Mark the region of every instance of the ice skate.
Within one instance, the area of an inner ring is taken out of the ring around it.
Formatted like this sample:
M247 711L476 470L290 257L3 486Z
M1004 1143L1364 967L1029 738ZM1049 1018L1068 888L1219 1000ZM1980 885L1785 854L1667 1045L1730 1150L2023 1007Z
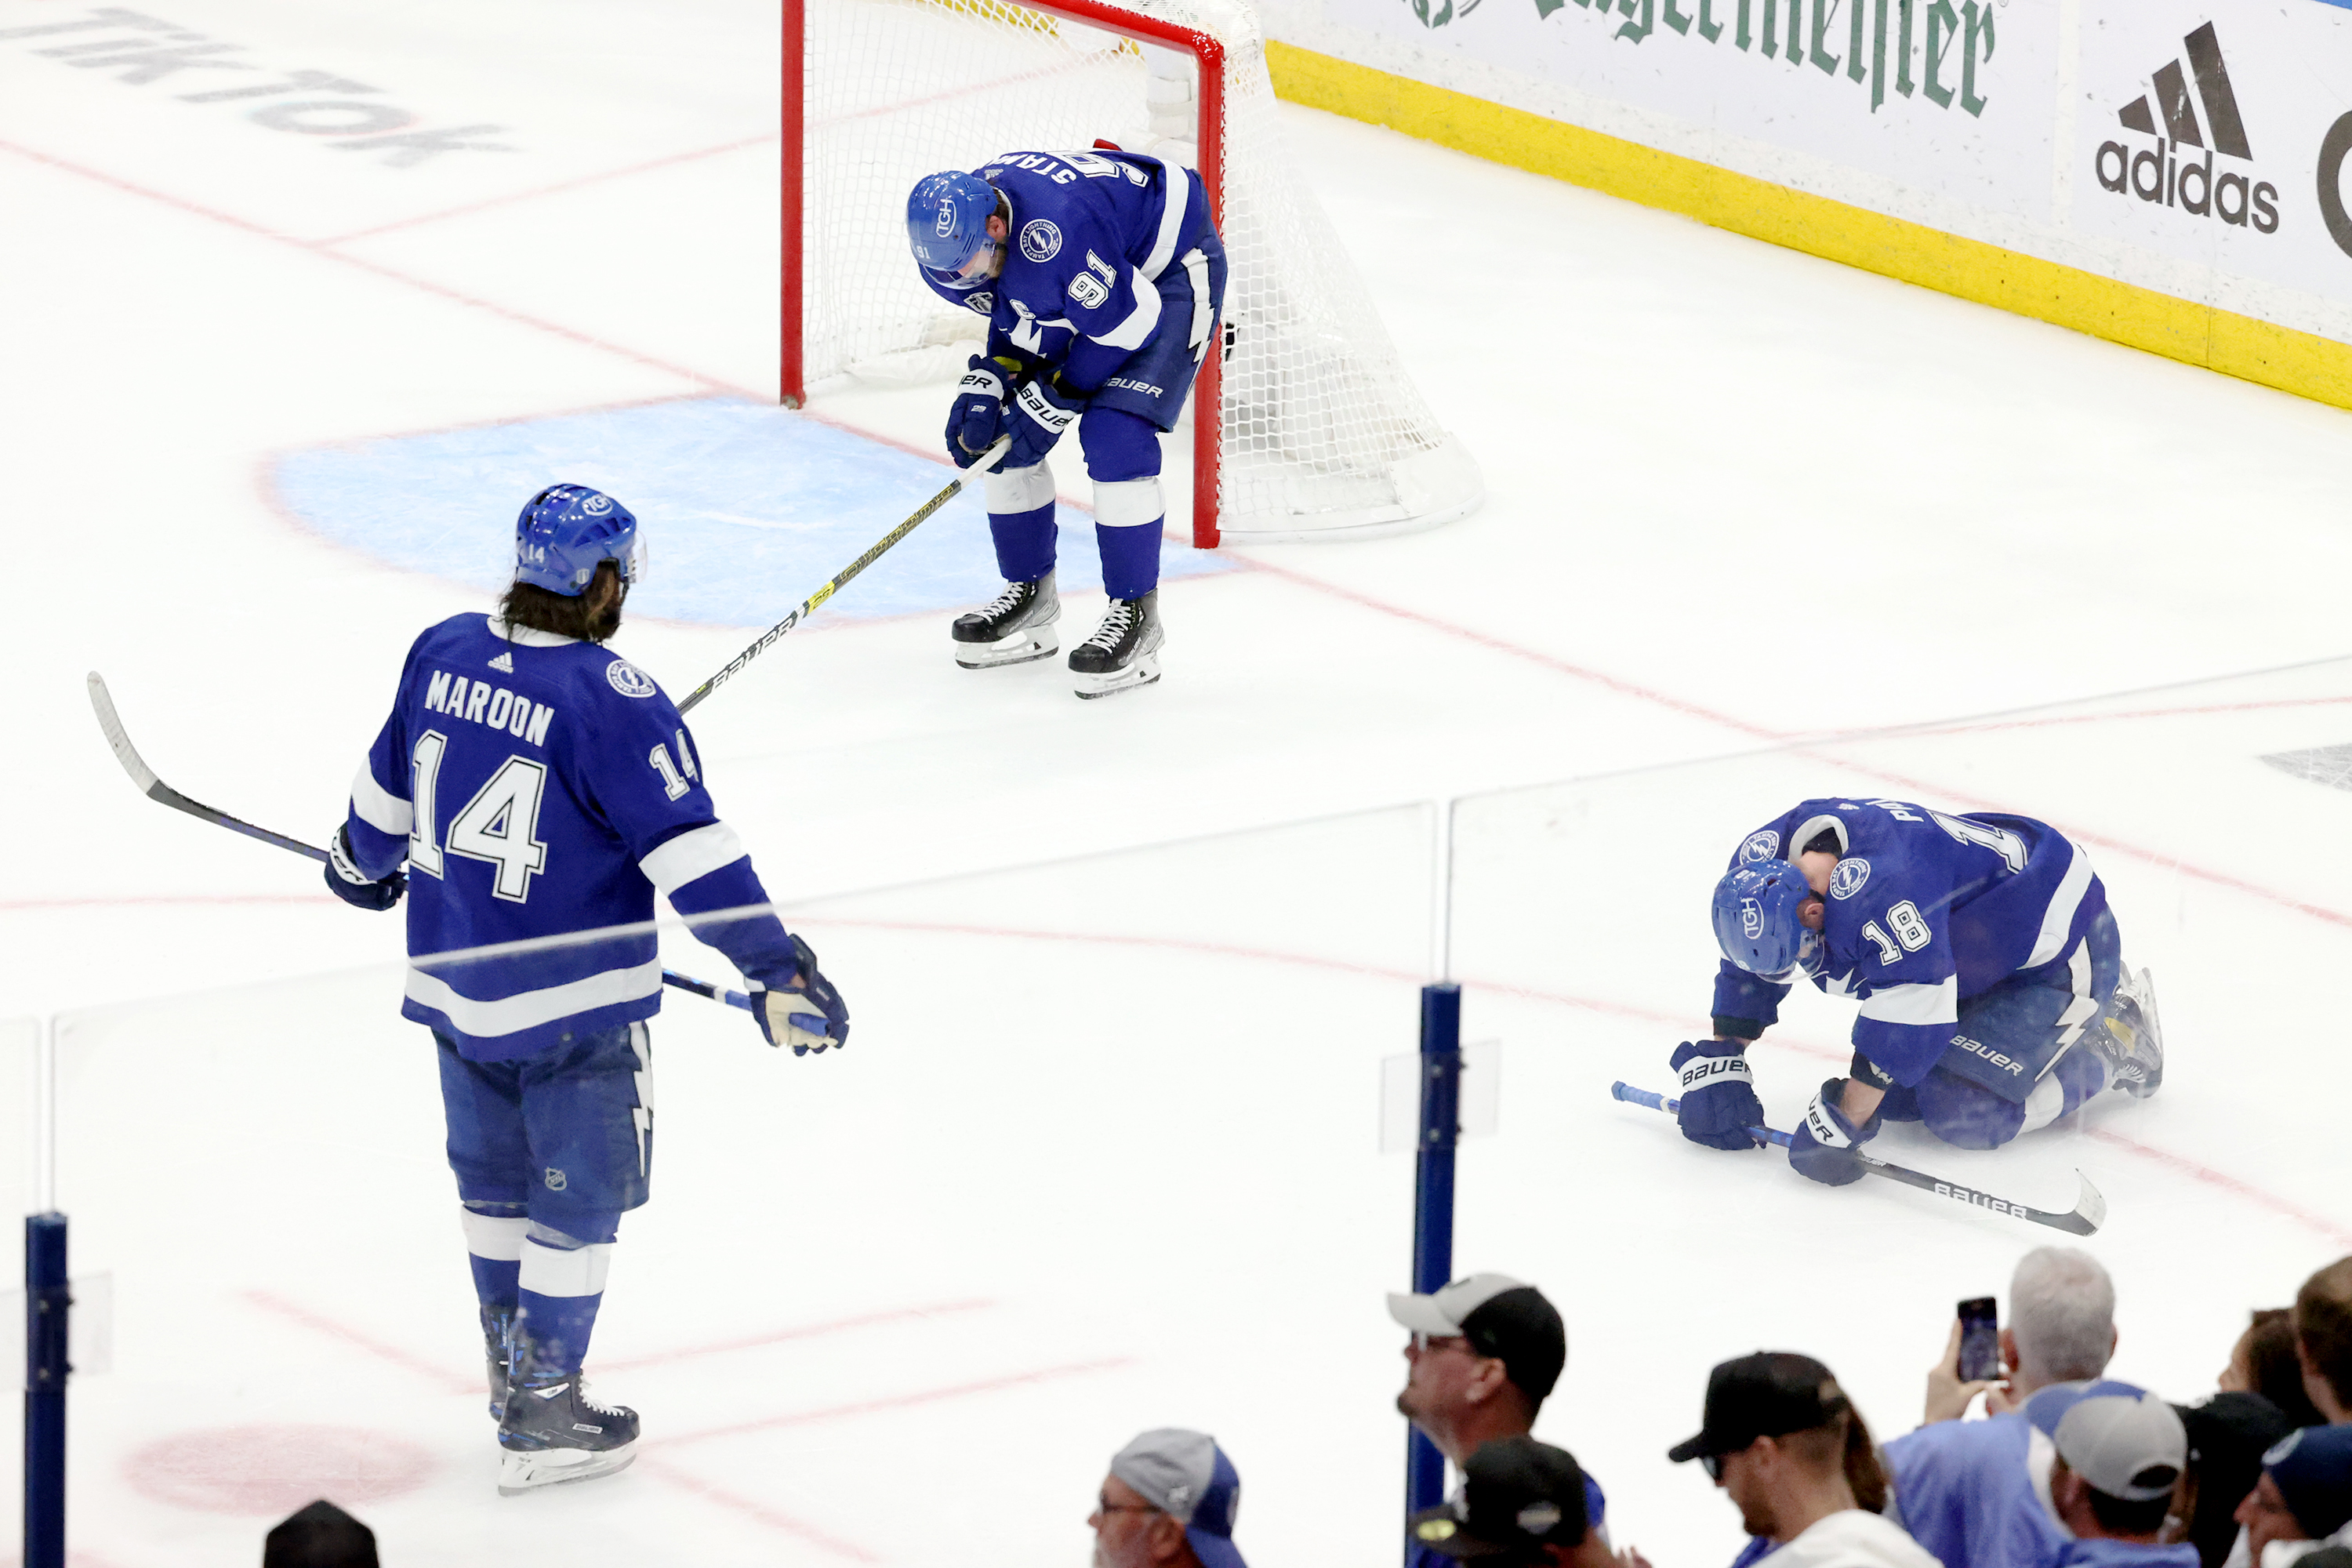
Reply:
M2135 975L2128 973L2118 983L2105 1016L2099 1021L2095 1037L2109 1066L2109 1084L2136 1098L2147 1098L2157 1091L2163 1079L2164 1050L2150 973L2143 969Z
M495 1310L484 1307L479 1313L485 1339L486 1370L488 1393L488 1412L493 1422L502 1421L511 1371L511 1354L516 1314L513 1309Z
M503 1496L599 1478L623 1470L633 1461L639 1424L636 1413L625 1406L604 1405L589 1397L579 1374L526 1371L509 1385L499 1438L503 1453L498 1490Z
M976 669L1044 659L1059 649L1055 625L1060 612L1053 573L1033 583L1009 583L1000 595L981 610L958 616L951 628L959 666Z
M1095 633L1073 650L1067 662L1074 676L1076 694L1082 700L1093 700L1158 681L1160 673L1156 656L1165 637L1157 608L1157 588L1131 600L1111 599L1104 618Z

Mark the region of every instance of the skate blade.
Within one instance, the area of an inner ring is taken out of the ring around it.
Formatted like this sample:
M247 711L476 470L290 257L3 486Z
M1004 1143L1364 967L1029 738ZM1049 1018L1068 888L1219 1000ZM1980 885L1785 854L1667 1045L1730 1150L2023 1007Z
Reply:
M1139 658L1123 669L1107 675L1096 676L1074 673L1076 696L1082 700L1097 700L1157 682L1161 677L1156 658L1147 655Z
M990 644L957 644L955 658L960 668L980 669L1034 661L1049 657L1058 651L1058 639L1050 626L1024 631Z
M516 1496L530 1491L601 1478L626 1468L635 1458L635 1444L632 1443L611 1450L553 1449L530 1452L504 1451L498 1488L500 1496Z

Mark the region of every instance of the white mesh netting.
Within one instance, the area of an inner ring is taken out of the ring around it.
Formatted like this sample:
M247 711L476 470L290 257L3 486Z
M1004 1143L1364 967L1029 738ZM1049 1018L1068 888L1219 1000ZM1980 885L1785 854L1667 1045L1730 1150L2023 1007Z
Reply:
M1087 149L1096 138L1192 163L1197 136L1195 58L998 0L808 0L804 62L804 380L844 374L908 382L957 374L985 323L945 305L921 285L908 259L903 219L906 194L919 177L945 167L972 168L1008 150ZM1477 466L1423 405L1324 215L1289 171L1255 11L1223 0L1157 0L1124 10L1212 34L1226 47L1221 230L1230 260L1220 434L1219 526L1237 541L1360 536L1434 525L1467 512L1483 495Z

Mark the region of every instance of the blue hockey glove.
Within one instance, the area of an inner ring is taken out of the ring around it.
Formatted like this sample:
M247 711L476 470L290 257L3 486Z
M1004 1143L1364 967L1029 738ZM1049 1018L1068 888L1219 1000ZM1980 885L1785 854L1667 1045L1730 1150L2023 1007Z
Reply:
M1685 1137L1694 1142L1726 1150L1743 1150L1760 1146L1748 1128L1763 1124L1764 1112L1753 1087L1742 1044L1717 1041L1681 1043L1672 1055L1670 1065L1679 1077L1678 1122Z
M330 856L323 877L329 889L345 901L360 908L380 912L393 909L400 900L407 886L404 870L396 869L383 879L370 879L360 869L351 853L347 826L339 826L329 844Z
M946 447L952 460L961 468L970 468L1003 433L1006 407L1006 389L1000 363L984 355L972 355L966 374L959 384L946 427Z
M1054 384L1049 376L1038 376L1024 383L1014 398L1007 426L1013 443L1001 468L1007 471L1031 467L1044 460L1059 439L1080 416L1087 399L1066 393Z
M1844 1185L1862 1179L1866 1173L1858 1148L1879 1131L1883 1119L1876 1111L1857 1129L1838 1106L1848 1079L1827 1079L1809 1106L1792 1138L1790 1152L1790 1165L1809 1179L1832 1185Z
M772 1047L790 1045L796 1056L823 1051L830 1047L845 1046L850 1026L846 1008L836 988L821 973L815 954L804 941L795 935L791 940L797 963L790 984L772 989L757 980L748 981L753 1014L762 1034Z

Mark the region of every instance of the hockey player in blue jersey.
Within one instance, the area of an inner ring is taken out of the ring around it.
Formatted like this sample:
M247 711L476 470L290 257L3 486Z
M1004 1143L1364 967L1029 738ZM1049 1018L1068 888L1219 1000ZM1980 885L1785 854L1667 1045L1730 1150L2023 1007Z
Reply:
M1864 1174L1858 1152L1886 1120L1916 1121L1954 1146L1989 1150L2070 1112L2109 1088L2144 1098L2160 1084L2164 1056L2148 973L2125 972L2117 926L2086 852L2043 822L2000 814L1951 815L1894 800L1806 800L1743 839L1713 898L1713 921L1723 959L1714 988L1712 1040L1682 1043L1671 1058L1681 1081L1680 1126L1692 1141L1732 1150L1755 1146L1745 1128L1763 1123L1744 1048L1778 1020L1778 1006L1799 977L1860 1003L1849 1076L1823 1083L1794 1134L1790 1163L1811 1179L1842 1185Z
M381 911L408 895L405 1016L432 1030L499 1429L502 1493L610 1474L634 1458L636 1414L586 1398L580 1374L622 1214L646 1202L654 1132L648 1020L660 1007L663 974L650 922L656 889L686 917L766 905L768 898L736 833L718 817L684 719L651 678L605 647L642 561L635 518L607 495L562 484L533 497L518 520L516 575L497 616L458 615L426 630L410 648L392 710L352 784L348 817L332 838L327 886L350 903ZM744 973L762 1035L802 1054L847 1041L847 1012L808 946L763 911L693 926ZM432 956L486 948L493 954L453 963Z
M1163 634L1157 597L1164 504L1160 436L1174 427L1197 371L1216 339L1227 260L1199 178L1179 163L1107 148L1101 151L1008 153L973 173L944 172L919 181L908 200L908 237L923 279L934 291L990 319L986 353L972 357L949 416L946 447L958 465L969 467L1003 435L1012 448L984 483L992 532L1005 592L952 626L959 664L977 669L1046 658L1056 650L1055 480L1047 455L1074 423L1093 484L1097 544L1109 605L1100 626L1068 657L1078 696L1090 699L1156 681Z

